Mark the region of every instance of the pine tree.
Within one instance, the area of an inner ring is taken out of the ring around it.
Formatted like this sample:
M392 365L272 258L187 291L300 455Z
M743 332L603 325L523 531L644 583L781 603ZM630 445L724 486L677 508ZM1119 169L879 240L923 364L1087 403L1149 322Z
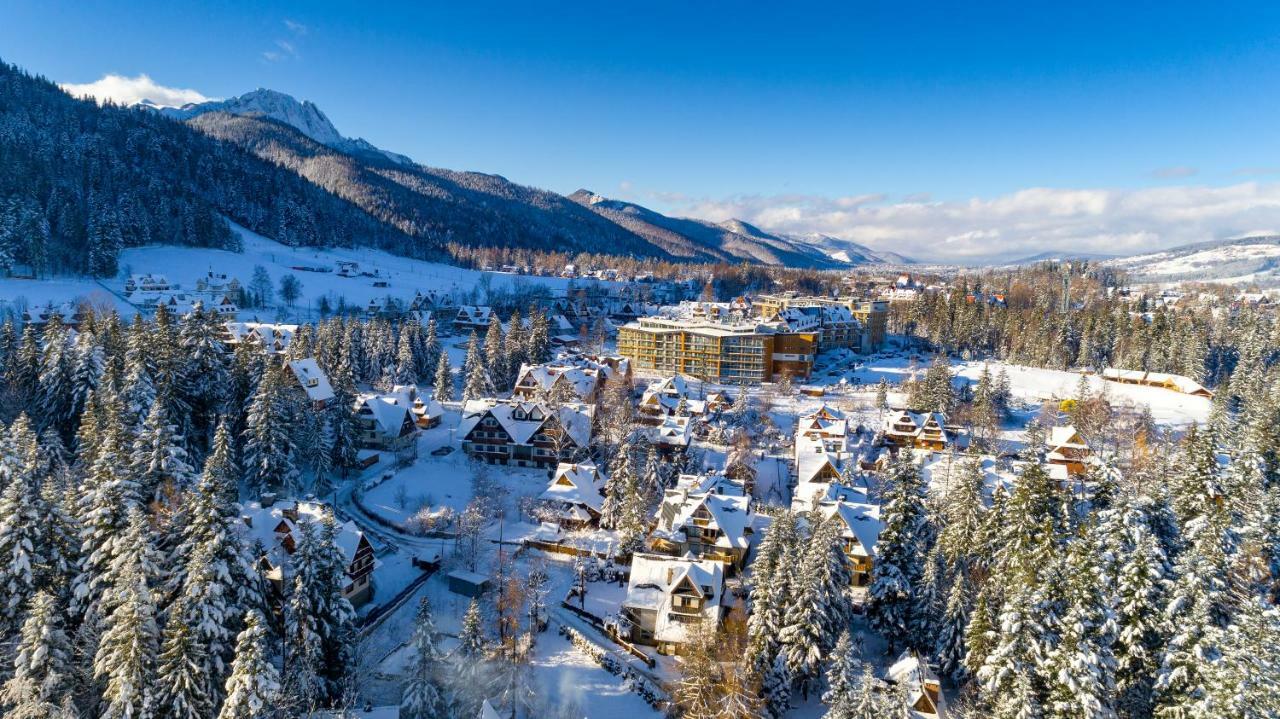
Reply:
M158 708L157 716L169 719L200 719L210 715L212 704L207 693L208 679L202 673L205 662L203 647L196 640L191 627L186 624L184 606L180 599L171 610L171 618L166 624L158 662L155 704Z
M910 636L912 617L923 569L923 538L925 518L922 481L909 451L904 449L894 463L885 493L881 516L883 525L876 547L876 558L868 591L870 623L888 640L891 650L901 642L914 646L924 639Z
M0 462L9 467L8 483L0 494L0 607L0 642L12 636L19 626L21 612L36 593L40 580L48 575L49 559L47 553L51 548L44 544L44 530L50 514L42 496L38 466L38 448L27 418L23 415L13 422Z
M993 715L1001 719L1042 715L1044 702L1043 692L1036 687L1038 668L1047 666L1047 657L1043 656L1041 642L1047 631L1042 622L1042 613L1038 611L1039 599L1035 589L1036 579L1033 575L1012 577L1010 591L999 614L996 638L984 662L975 674L983 696L993 705Z
M526 339L525 360L533 365L547 362L550 358L549 323L546 313L531 310L529 314L531 318L531 324L530 331Z
M442 678L442 657L436 646L436 631L429 600L425 595L420 602L410 643L414 651L414 658L411 665L400 707L401 715L405 719L436 719L448 716L448 703Z
M175 388L180 405L190 408L190 413L174 419L190 434L189 440L195 439L192 445L203 450L215 429L216 417L223 411L228 397L229 375L225 347L219 337L221 332L220 321L216 312L205 311L201 303L197 301L192 312L182 324L178 335L179 365L176 374ZM190 427L183 421L190 417Z
M181 490L190 486L194 476L194 470L188 462L188 455L176 427L170 422L165 401L157 401L152 404L151 409L133 445L131 456L131 473L139 485L144 501L158 500L168 491Z
M160 631L156 623L156 603L151 587L151 579L156 571L147 534L147 520L138 508L131 512L128 532L113 570L113 608L104 625L104 630L93 661L94 677L103 682L103 719L127 719L152 715L156 708L156 664Z
M331 466L341 468L344 474L357 462L359 422L355 412L355 386L348 363L342 360L333 374L334 397L329 407L330 416L329 423L331 434L330 450L331 458Z
M464 367L465 383L463 391L464 402L482 398L490 392L491 384L489 376L485 366L485 360L481 355L479 342L475 333L473 332L468 347Z
M233 666L225 687L226 696L217 719L269 719L275 715L280 695L280 682L279 675L268 654L268 634L265 619L255 610L247 613L244 620L245 629L238 635Z
M434 389L433 396L437 401L446 402L452 401L454 392L452 370L449 364L447 353L440 352L435 372L433 385Z
M130 472L121 447L121 427L109 425L101 438L95 460L82 486L77 508L77 517L80 528L80 571L73 583L71 608L74 615L91 624L100 618L99 610L104 594L111 586L110 573L119 556L128 549L125 538L130 512L141 507L141 492Z
M396 360L393 375L393 382L397 385L417 385L420 369L417 363L417 359L411 334L406 331L402 331L397 345Z
M39 357L37 405L38 409L39 427L43 429L51 427L65 433L69 428L73 386L73 358L67 332L60 316L54 313L45 325L41 339L43 344Z
M458 637L458 644L453 653L454 672L451 693L456 716L475 716L488 693L491 680L488 656L489 652L488 643L484 635L482 618L478 602L473 599L463 618L462 627Z
M822 696L822 701L830 707L829 716L838 705L842 707L851 703L858 691L862 666L860 653L853 644L847 628L841 632L830 656L831 660L826 673L827 690Z
M428 321L422 343L422 354L420 358L419 367L421 371L428 371L438 366L440 356L444 354L438 335L436 320L433 316Z
M72 649L63 626L62 612L55 594L43 588L32 599L22 626L12 664L13 673L0 690L0 706L8 707L5 716L11 719L72 719L75 715L66 704L71 693Z
M504 352L504 338L501 324L495 316L489 324L484 341L483 351L484 365L488 372L490 385L494 391L500 391L506 389L504 385L507 372L506 359Z
M1089 531L1073 541L1066 559L1067 593L1070 604L1062 621L1061 636L1048 657L1050 673L1046 716L1063 718L1110 719L1115 717L1115 660L1112 650L1116 629L1111 597L1107 591L1096 559L1100 548Z
M293 460L295 447L289 430L281 367L267 370L249 407L247 425L244 434L244 469L246 486L256 495L273 488L292 489L297 482L298 472Z

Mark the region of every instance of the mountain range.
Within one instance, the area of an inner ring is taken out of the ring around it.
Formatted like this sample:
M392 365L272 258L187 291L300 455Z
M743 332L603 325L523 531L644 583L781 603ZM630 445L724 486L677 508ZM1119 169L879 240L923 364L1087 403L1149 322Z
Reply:
M898 263L909 261L899 255L880 255L865 247L826 236L807 237L769 233L737 219L716 224L698 219L671 217L631 202L606 198L584 189L567 196L514 183L498 175L450 170L417 164L406 156L379 148L363 139L344 137L316 105L273 90L260 89L234 98L176 107L140 105L290 169L406 233L436 242L567 251L596 251L605 246L617 254L687 261L739 262L821 268L885 262Z

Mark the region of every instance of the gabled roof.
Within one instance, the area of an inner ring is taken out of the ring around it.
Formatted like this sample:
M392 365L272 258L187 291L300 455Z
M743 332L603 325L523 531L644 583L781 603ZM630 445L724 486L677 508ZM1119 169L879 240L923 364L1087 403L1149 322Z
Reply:
M543 426L546 417L554 415L569 437L580 447L586 447L590 443L592 419L594 415L594 406L578 403L565 403L553 409L542 403L528 401L484 399L466 401L457 434L465 439L486 414L493 416L516 444L528 444L533 435ZM517 419L518 415L527 419Z
M561 502L589 507L598 514L601 510L603 498L602 493L606 480L593 462L563 463L558 465L552 479L540 499Z
M1053 449L1066 447L1080 449L1088 449L1087 444L1074 427L1070 425L1065 426L1056 426L1051 429L1046 439L1047 446Z
M621 606L642 610L656 611L654 638L661 642L685 642L688 625L670 618L673 591L687 580L703 600L702 617L705 622L718 622L724 586L724 568L720 562L637 553L632 559L627 595Z
M746 531L752 521L751 499L741 495L731 495L704 493L694 494L690 493L680 501L678 497L669 499L680 502L668 527L662 529L669 534L681 533L693 520L694 516L700 508L705 508L710 517L710 526L719 530L721 534L716 541L716 546L731 549L747 549L751 543Z
M289 361L287 364L311 401L326 401L334 397L334 391L326 375L319 367L314 357Z
M380 432L392 436L399 436L406 420L412 422L412 405L404 395L396 394L362 393L357 399L355 408L367 407Z
M940 716L945 709L945 701L939 690L936 700L925 692L926 684L940 689L941 684L938 678L915 653L908 651L902 654L897 661L886 670L885 677L892 684L905 686L907 707L915 708L922 698L927 698L927 704L933 707L934 711L923 713L917 710L912 712L915 716Z
M861 556L874 557L879 535L883 527L880 517L880 507L863 503L838 500L820 504L819 511L825 520L837 515L844 526L843 536L847 538L856 538L861 548L854 553Z
M534 365L522 364L517 376L517 386L525 387L531 383L544 391L549 391L559 382L568 383L577 397L583 399L590 397L599 383L599 370L570 364L559 364L545 363Z

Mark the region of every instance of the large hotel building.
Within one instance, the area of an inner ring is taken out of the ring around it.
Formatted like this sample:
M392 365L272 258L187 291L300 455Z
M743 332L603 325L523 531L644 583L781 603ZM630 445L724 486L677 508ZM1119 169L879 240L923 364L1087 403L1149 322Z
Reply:
M817 352L823 349L846 348L861 352L873 351L883 343L887 305L881 301L835 300L794 295L761 296L750 308L759 318L729 317L723 306L690 304L681 306L675 316L648 316L619 327L617 352L630 359L635 369L668 374L681 374L717 383L729 384L769 381L784 375L799 379L809 379Z
M784 374L799 378L809 378L818 345L818 332L788 332L779 326L749 321L726 321L657 317L643 317L618 329L618 353L630 359L636 369L685 375L723 384L767 381Z

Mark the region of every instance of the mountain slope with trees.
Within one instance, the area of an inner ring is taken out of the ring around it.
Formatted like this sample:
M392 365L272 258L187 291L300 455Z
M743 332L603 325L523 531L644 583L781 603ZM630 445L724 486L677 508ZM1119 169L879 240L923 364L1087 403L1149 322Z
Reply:
M0 62L0 272L22 269L37 275L72 273L114 276L120 249L154 243L236 249L238 240L224 218L289 244L325 245L359 243L426 259L442 256L440 248L391 228L284 168L258 158L155 113L73 99L49 81Z

